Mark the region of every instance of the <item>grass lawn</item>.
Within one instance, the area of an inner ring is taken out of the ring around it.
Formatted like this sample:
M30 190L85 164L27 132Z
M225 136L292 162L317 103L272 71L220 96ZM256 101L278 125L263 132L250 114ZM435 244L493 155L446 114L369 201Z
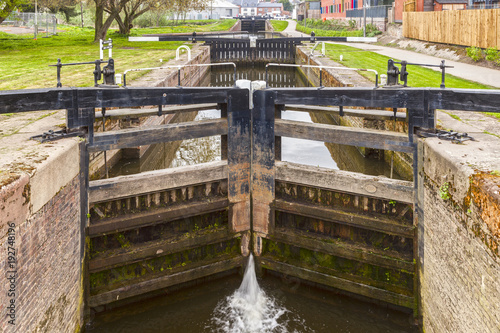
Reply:
M84 28L69 26L61 26L57 28L64 31L55 36L36 40L3 33L0 38L0 90L6 90L56 87L56 68L47 66L57 63L57 59L61 58L62 63L87 62L96 60L99 56L99 45L93 42L94 30L90 28ZM113 39L113 57L115 61L115 69L117 73L122 73L128 69L161 66L159 59L168 60L175 57L175 50L184 42L128 42L128 37L120 35L110 29L107 37ZM225 20L223 21L210 21L203 25L191 25L177 26L149 29L133 29L130 36L140 36L144 34L161 33L220 31L226 31L235 24L236 20ZM65 66L61 71L61 81L64 86L80 87L93 85L93 65ZM148 72L132 72L127 75L128 81L146 74ZM107 60L107 49L104 53ZM189 47L192 43L186 43Z
M330 37L362 37L363 35L363 31L361 30L324 30L317 28L304 27L303 25L297 24L296 29L296 30L306 34L309 35L313 32L315 33L315 36Z
M379 54L344 45L334 44L326 44L326 55L337 62L342 64L347 67L356 68L374 69L380 74L387 74L387 63L390 58ZM434 87L439 88L441 81L441 73L424 67L407 65L408 77L408 86L415 87ZM447 88L485 89L492 89L493 87L462 79L452 75L446 74L445 83ZM358 72L375 82L375 74L368 72ZM343 61L340 61L340 55L343 55Z
M284 20L270 20L271 23L273 27L275 32L280 32L287 28L288 24L288 21Z

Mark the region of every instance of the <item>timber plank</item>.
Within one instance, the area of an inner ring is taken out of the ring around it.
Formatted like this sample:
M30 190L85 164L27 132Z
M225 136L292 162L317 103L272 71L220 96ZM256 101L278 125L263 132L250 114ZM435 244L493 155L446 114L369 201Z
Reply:
M315 251L322 252L331 255L345 258L392 269L405 270L409 272L414 272L414 265L412 261L408 261L409 258L394 251L389 252L376 249L372 247L351 244L328 237L317 235L313 235L282 228L276 228L274 232L266 237L272 240Z
M339 191L397 201L413 204L414 200L414 191L413 182L398 180L382 177L365 175L365 174L304 165L288 162L276 161L276 179L280 181L330 190Z
M107 110L105 111L106 118L110 118L115 119L131 117L140 117L153 116L158 115L158 107L154 108L136 109L126 108ZM194 112L198 111L205 110L219 109L218 104L212 104L204 103L206 104L184 105L166 107L162 108L162 114L174 114L178 112ZM96 119L102 118L102 113L103 112L99 111L94 114Z
M123 89L86 87L84 88L51 88L24 90L14 90L0 91L0 114L29 111L83 108L93 108L132 107L148 105L157 105L219 103L227 103L227 93L231 88L200 88L128 87ZM320 89L314 88L285 88L273 89L276 95L275 104L289 104L332 105L394 108L425 109L428 105L432 109L438 109L495 112L500 108L500 91L494 90L411 88L397 88L393 89L377 88L354 88L337 87ZM429 91L428 99L424 98Z
M100 254L96 257L89 260L89 272L92 273L149 259L169 254L192 249L214 243L227 241L241 235L229 232L227 228L219 228L219 230L200 235L191 235L187 238L182 235L182 239L162 239L158 241L145 243L120 250L120 253L116 253L116 250L108 251Z
M194 202L149 210L144 212L136 213L100 220L95 223L91 223L88 229L89 236L92 237L104 235L161 223L208 213L223 210L227 208L229 204L227 198L218 198L210 201Z
M297 277L306 280L329 286L356 294L404 307L410 308L414 308L414 298L412 297L385 290L371 286L330 275L314 271L301 267L277 261L265 256L260 258L260 262L262 267L285 274Z
M97 307L97 306L111 303L119 299L123 299L147 293L153 291L169 287L178 284L226 271L234 268L242 266L243 262L246 258L242 256L232 258L205 265L192 268L193 265L187 265L184 271L172 274L164 275L155 278L121 287L114 290L95 295L90 297L89 302L89 307Z
M212 119L210 120L205 120L181 123L154 126L143 128L137 128L114 131L101 132L94 135L93 144L89 146L89 152L137 147L143 145L149 145L163 142L184 140L210 136L219 135L224 135L228 133L227 119Z
M228 170L227 161L216 161L195 165L165 169L146 172L138 174L122 176L94 181L89 182L89 203L95 203L114 200L121 198L131 197L147 193L162 191L170 189L206 183L223 180L228 178Z
M272 90L276 92L275 104L307 104L305 105L343 106L347 107L352 106L392 108L423 108L424 104L424 89L406 88L402 91L380 88L361 88L336 87L332 88L303 88L297 89L277 88Z
M383 232L390 234L411 238L414 237L414 227L412 226L396 223L396 221L381 217L372 217L351 212L347 212L328 208L323 206L300 203L292 203L276 198L274 206L276 210L303 216L315 218L322 220L349 225L356 227Z
M372 120L394 120L394 112L390 111L381 110L365 109L350 109L344 108L343 111L345 116L360 117ZM330 107L307 105L286 105L285 107L286 111L316 112L321 113L325 113L339 115L339 107ZM406 120L406 112L396 112L396 120Z
M307 123L296 121L276 119L275 124L275 135L311 140L363 147L411 153L414 149L408 139L408 135L403 133L399 133L370 129L361 129L342 126Z
M222 88L212 87L208 88L186 87L179 88L163 87L130 87L124 88L86 87L84 88L52 88L0 91L0 113L46 110L54 110L75 108L126 107L132 107L148 105L162 105L216 103L227 103L227 91L233 88Z

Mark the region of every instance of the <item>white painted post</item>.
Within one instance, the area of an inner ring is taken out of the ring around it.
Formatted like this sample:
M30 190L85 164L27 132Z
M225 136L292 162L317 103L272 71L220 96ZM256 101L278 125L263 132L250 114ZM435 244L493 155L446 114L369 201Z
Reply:
M252 36L248 37L250 38L250 46L251 48L255 48L256 47L256 43L257 37Z
M387 75L385 74L381 74L380 77L380 84L381 86L385 86L387 83Z
M249 108L252 109L253 107L253 102L251 85L251 81L249 80L236 80L235 85L237 88L248 89L249 91Z
M99 44L100 58L98 59L103 60L103 41L101 38L99 41Z
M38 21L37 17L38 11L37 0L35 0L35 21L34 25L35 23L34 37L35 41L37 39L38 31Z

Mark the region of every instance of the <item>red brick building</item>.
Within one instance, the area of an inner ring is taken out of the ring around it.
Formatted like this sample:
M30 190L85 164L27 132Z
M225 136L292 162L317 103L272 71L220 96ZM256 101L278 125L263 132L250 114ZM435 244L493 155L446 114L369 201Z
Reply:
M358 9L363 7L363 0L321 0L321 19L346 18L346 10L354 9Z
M257 6L257 15L260 16L266 16L266 15L275 17L276 16L282 16L283 12L283 4L281 3L274 2L274 0L271 0L271 2L259 2Z

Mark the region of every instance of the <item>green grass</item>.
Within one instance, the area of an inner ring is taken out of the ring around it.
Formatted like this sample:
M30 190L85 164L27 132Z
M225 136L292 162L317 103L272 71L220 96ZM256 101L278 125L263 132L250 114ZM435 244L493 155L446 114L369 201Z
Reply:
M496 117L496 118L500 119L500 113L485 112L487 113L484 113L490 116Z
M280 32L287 28L288 24L288 21L282 20L272 20L270 21L274 29L274 31L279 32Z
M58 26L63 32L49 38L41 38L37 40L4 33L0 35L0 90L8 90L55 87L57 82L56 75L56 68L48 66L57 63L57 59L61 58L62 63L86 62L93 61L99 58L99 45L93 42L94 30L90 28L83 28L71 26ZM175 57L175 50L184 42L128 42L128 36L119 35L116 31L110 30L107 37L113 39L113 57L115 61L115 71L122 74L126 69L161 66L159 59L168 60ZM217 31L225 31L234 25L236 20L226 20L222 21L213 21L203 25L189 25L166 27L150 29L133 29L130 36L140 36L144 34ZM80 87L93 85L93 65L88 65L62 67L61 73L61 81L64 86ZM133 72L126 75L128 80L132 80L146 74L146 72ZM105 60L107 57L107 51L105 51ZM192 43L186 43L189 47Z
M337 62L342 64L347 67L356 68L375 69L379 74L385 74L387 71L387 62L390 58L379 54L344 45L330 44L326 44L326 55ZM409 73L408 78L408 86L415 87L439 87L441 82L441 72L434 71L430 69L418 66L410 66L406 67ZM456 77L452 75L446 74L445 83L447 88L482 89L492 89L493 87L477 83ZM359 72L363 75L374 82L375 80L375 74L370 72ZM343 55L343 61L340 61L340 55ZM394 61L400 61L396 59Z
M297 24L296 29L296 30L304 33L310 35L313 30L316 36L329 37L362 37L363 35L363 31L361 30L356 30L352 31L346 30L323 30L315 28L310 28Z
M461 121L461 118L458 116L454 114L448 112L444 112L447 114L451 117L456 120Z
M486 134L494 136L498 138L500 138L500 135L487 131L483 131L484 134Z

